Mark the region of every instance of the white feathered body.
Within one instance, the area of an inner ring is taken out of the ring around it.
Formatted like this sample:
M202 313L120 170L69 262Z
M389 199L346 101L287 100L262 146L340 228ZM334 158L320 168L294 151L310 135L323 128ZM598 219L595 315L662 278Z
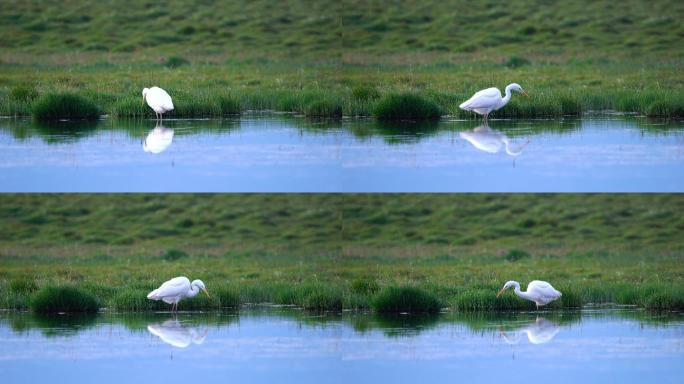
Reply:
M164 283L158 288L148 294L147 298L153 300L161 300L169 304L176 304L181 300L185 298L190 298L196 296L200 289L192 289L191 283L187 277L181 276L172 279Z
M525 293L529 296L528 299L535 302L539 306L543 306L561 297L562 296L561 292L557 291L552 285L547 282L534 280L528 284L527 289Z
M504 106L506 104L499 89L495 87L485 89L477 92L469 99L458 106L464 110L473 111L481 115L485 115Z
M174 109L174 106L170 95L163 89L155 86L148 89L145 93L145 99L149 107L155 111L155 113L163 114Z

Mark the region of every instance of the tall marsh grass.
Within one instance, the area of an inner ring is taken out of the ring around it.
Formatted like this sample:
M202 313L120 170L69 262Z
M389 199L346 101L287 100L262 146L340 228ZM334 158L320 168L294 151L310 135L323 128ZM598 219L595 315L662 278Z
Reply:
M78 94L72 93L48 93L37 100L32 107L32 114L35 119L41 121L51 121L63 119L97 119L100 115L100 110L98 106L86 98Z
M100 307L100 302L97 297L90 293L74 286L46 286L40 290L31 298L30 305L31 310L37 313L53 313L64 312L68 313L77 312L97 312Z

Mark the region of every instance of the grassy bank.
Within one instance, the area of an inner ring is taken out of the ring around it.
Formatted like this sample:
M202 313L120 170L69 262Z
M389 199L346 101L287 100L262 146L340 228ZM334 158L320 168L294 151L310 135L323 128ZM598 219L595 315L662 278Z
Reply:
M213 298L199 297L181 303L181 309L202 309L238 306L245 303L277 303L317 310L404 308L406 303L428 303L421 310L438 306L455 311L475 311L533 309L535 304L518 299L510 292L496 300L496 293L507 280L519 280L524 287L532 279L547 280L564 293L550 308L573 308L593 303L618 303L654 309L684 309L683 245L679 235L684 226L681 215L684 199L678 195L330 195L230 195L3 195L0 199L0 308L26 308L40 289L53 286L76 286L98 298L105 307L120 310L163 309L168 305L146 300L146 294L167 279L179 275L203 279Z
M200 64L171 69L152 64L97 66L46 66L37 71L25 66L2 66L0 72L0 115L26 116L39 114L41 102L52 93L67 93L76 95L93 103L102 113L118 117L154 117L152 110L140 104L140 91L144 86L158 85L166 89L174 99L175 110L168 113L167 117L204 117L234 115L249 110L270 110L319 117L361 116L390 117L392 108L409 111L415 110L422 114L398 117L424 119L443 114L461 118L479 118L475 114L460 110L457 106L478 90L492 86L502 89L510 82L519 82L530 94L529 98L514 95L509 105L495 113L495 117L546 117L575 116L591 110L614 110L658 117L684 117L684 80L680 62L652 63L645 61L549 64L542 63L511 69L494 62L412 66L380 66L366 65L341 68L333 65L259 64L240 63L228 64ZM407 93L418 97L408 101L396 97Z
M478 90L495 85L501 89L517 81L532 95L528 100L516 96L507 107L492 117L555 117L608 109L659 117L680 117L684 116L683 26L684 8L679 2L664 0L648 2L631 0L618 7L610 2L583 1L570 3L541 4L532 0L517 0L506 4L401 0L388 7L380 2L368 2L298 1L279 4L258 0L246 5L237 1L208 5L173 1L162 4L121 0L110 3L39 1L12 2L12 9L0 16L0 115L32 115L39 99L47 94L68 92L92 101L103 113L115 116L154 116L148 108L140 106L141 89L154 85L166 88L174 99L174 117L205 117L239 113L248 109L293 112L313 117L383 116L388 97L408 93L418 96L406 108L426 111L417 118L432 118L437 108L418 108L433 102L441 113L463 118L476 118L456 107ZM405 107L397 101L393 107Z

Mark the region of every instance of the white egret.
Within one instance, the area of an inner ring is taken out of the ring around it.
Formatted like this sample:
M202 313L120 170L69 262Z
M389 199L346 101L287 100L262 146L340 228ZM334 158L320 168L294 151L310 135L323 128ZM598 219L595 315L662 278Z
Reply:
M514 291L517 296L535 302L538 310L540 306L543 306L561 297L563 295L547 282L534 280L529 283L525 292L522 291L519 283L515 281L510 281L506 282L502 289L497 293L497 297L500 297L507 288L515 287Z
M172 142L174 134L174 130L159 125L150 131L146 137L143 141L142 145L145 152L156 154L160 153L168 148Z
M158 120L162 120L162 115L166 112L173 110L174 106L171 98L169 94L164 90L158 87L154 86L151 88L144 88L142 92L143 101L142 99L143 106L146 101L148 106L155 111L156 117Z
M191 283L187 277L181 276L167 281L158 288L154 290L147 295L147 298L153 300L161 300L169 304L173 304L172 311L177 311L178 302L186 298L193 298L202 290L209 298L210 296L204 284L201 280L195 280Z
M474 94L471 98L460 105L459 108L469 111L473 111L484 116L484 121L488 121L488 115L493 111L500 109L508 103L511 97L511 91L519 92L527 96L529 96L518 83L510 83L505 89L505 97L502 97L499 89L495 87L482 90Z
M525 334L531 344L543 344L551 341L561 328L558 325L551 321L541 318L537 318L535 322L530 324L527 324L518 329L511 332L500 332L507 344L518 344L520 340L520 335Z
M494 154L499 152L503 146L507 154L511 156L517 156L521 154L524 148L529 142L529 140L517 148L511 148L509 138L503 133L497 130L494 130L485 124L470 131L464 131L459 133L460 137L470 142L473 146L482 151Z
M204 333L200 333L196 328L182 325L179 321L169 319L160 324L150 324L147 328L149 332L158 337L164 342L178 348L184 348L188 346L192 343L198 345L203 343L208 333L206 329Z

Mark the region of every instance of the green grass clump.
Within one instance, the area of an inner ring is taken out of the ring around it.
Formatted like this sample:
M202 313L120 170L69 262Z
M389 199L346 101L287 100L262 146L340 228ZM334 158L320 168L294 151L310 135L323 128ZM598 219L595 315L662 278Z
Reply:
M436 103L419 95L412 93L405 93L401 94L390 94L381 99L376 106L374 114L380 121L411 120L415 121L422 120L438 120L441 116L441 109Z
M100 110L94 103L79 95L71 93L49 93L38 99L33 106L32 114L35 119L41 121L47 121L63 119L97 119L100 115Z
M175 56L171 56L164 62L164 66L168 68L177 68L183 66L188 65L191 63L186 59L181 57Z
M507 252L504 259L510 262L515 262L524 258L529 258L530 256L531 255L527 252L522 250L516 249L512 249Z
M76 287L70 286L46 286L36 293L30 301L30 307L34 312L41 313L74 312L97 312L100 307L99 300L93 295Z
M217 99L218 104L222 115L241 115L241 104L239 99L235 97L228 95L220 95Z
M646 109L646 115L650 117L684 117L684 102L680 99L662 99L654 102L649 105Z
M357 100L364 101L374 100L380 97L380 93L376 87L369 85L357 85L352 90L352 97Z
M162 256L163 259L169 261L174 261L189 257L188 253L178 249L175 249L171 248L173 249L168 249Z
M38 97L38 92L33 86L24 84L20 84L13 87L10 91L10 96L13 100L18 101L28 102L32 101Z
M302 307L308 310L319 311L339 311L343 309L344 298L342 292L336 289L326 288L321 288L323 289L316 290L308 294L304 299Z
M309 117L334 118L338 118L342 117L343 113L343 109L341 104L337 100L323 99L311 101L305 108L305 115Z
M377 311L383 313L398 313L402 312L413 313L434 313L439 312L442 307L441 301L435 294L416 287L406 286L400 287L390 286L380 291L374 298L372 302L372 307Z
M37 285L34 279L28 278L17 278L10 281L10 289L15 292L30 293L37 289Z
M379 289L379 285L375 279L369 278L358 278L351 282L353 283L351 285L352 292L359 294L366 295L372 295L376 293Z

